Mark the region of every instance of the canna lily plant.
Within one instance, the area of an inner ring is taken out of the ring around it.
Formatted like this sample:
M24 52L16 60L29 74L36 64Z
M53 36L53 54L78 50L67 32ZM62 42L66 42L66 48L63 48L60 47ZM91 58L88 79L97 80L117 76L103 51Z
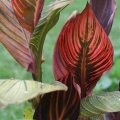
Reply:
M85 8L81 14L76 10L72 13L63 27L56 41L54 49L53 60L53 70L55 81L50 84L44 84L42 80L42 69L41 65L44 61L42 54L43 47L46 35L55 25L59 19L60 13L63 9L75 0L53 0L51 4L47 6L46 11L42 12L45 0L0 0L0 10L1 14L0 21L0 41L4 46L20 65L27 69L27 71L32 73L33 80L12 80L14 79L6 80L0 80L0 103L5 106L9 104L21 103L27 100L31 102L32 106L35 111L32 119L45 120L119 120L120 102L120 95L119 91L111 92L104 93L95 95L92 94L93 89L105 71L109 70L112 66L113 62L113 54L114 52L113 47L108 37L111 29L116 9L116 5L115 0L90 0L90 3L87 3Z

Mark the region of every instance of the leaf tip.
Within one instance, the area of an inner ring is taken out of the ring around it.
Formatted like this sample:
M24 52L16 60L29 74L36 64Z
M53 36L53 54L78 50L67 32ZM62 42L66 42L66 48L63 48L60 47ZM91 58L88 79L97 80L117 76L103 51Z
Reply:
M79 13L76 9L75 12L74 10L70 16L69 16L68 20L74 19Z

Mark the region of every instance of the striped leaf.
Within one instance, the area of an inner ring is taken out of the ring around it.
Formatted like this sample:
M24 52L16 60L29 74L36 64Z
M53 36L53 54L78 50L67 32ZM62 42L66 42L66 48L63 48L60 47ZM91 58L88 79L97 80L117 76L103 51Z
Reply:
M33 33L34 29L34 27L35 27L37 23L39 18L40 18L42 10L44 4L44 0L10 0L12 1L12 5L16 16L22 27L29 31L31 33Z
M35 6L36 2L35 4L35 0L10 0L12 1L12 5L14 10L14 12L19 22L22 26L24 28L30 32L31 34L33 32L34 28L34 20Z
M44 84L36 81L24 80L26 81L20 80L15 80L11 79L9 80L0 80L0 104L4 106L8 105L9 104L18 104L23 102L27 100L29 100L39 95L47 93L58 90L67 90L67 87L63 84L59 82L55 81L56 82L52 82L54 83L50 85L48 84Z
M88 119L90 120L104 120L104 115L96 115L98 116L93 116Z
M5 47L9 52L15 59L17 62L29 71L33 73L34 73L34 68L33 64L32 55L29 48L30 33L22 28L19 24L15 16L14 17L14 13L12 9L11 2L8 0L0 0L0 14L1 12L0 21L0 41Z
M30 47L35 56L36 66L36 70L38 74L37 75L38 80L41 81L41 64L40 59L41 61L42 52L44 41L47 33L57 22L59 18L60 11L66 6L75 0L60 0L58 1L54 0L54 2L53 2L49 5L48 6L46 11L42 14L41 18L38 23L33 33L33 35L30 41Z
M119 120L120 118L120 110L119 112L115 112L107 113L105 115L105 120ZM118 91L120 92L120 84L119 82L119 86L117 90Z
M59 79L59 81L60 81L68 86L68 91L66 92L59 91L46 94L43 96L36 110L35 109L34 119L41 120L77 120L79 114L80 98L79 94L78 93L78 89L75 88L76 84L77 85L74 80L75 79L73 75L72 77L72 73L71 75L70 73L65 76Z
M101 25L104 29L107 34L108 35L109 35L112 25L116 9L117 8L115 0L90 0L90 4L94 13L96 17L100 23Z
M113 48L111 43L109 39L101 26L97 20L89 4L88 3L86 7L84 10L81 14L74 12L67 22L64 26L60 33L56 44L59 50L58 52L59 54L58 58L56 57L55 59L61 58L62 60L61 66L58 65L58 69L63 70L63 69L68 71L72 73L76 76L77 83L80 85L81 89L81 94L82 98L89 94L96 84L97 81L99 80L103 73L111 68L113 61ZM56 70L53 71L56 72Z
M10 0L12 1L12 5L16 16L22 27L29 31L31 33L33 33L34 29L37 24L39 19L40 19L41 14L44 3L44 0Z
M106 113L105 116L105 120L119 120L120 118L120 110L119 112L111 113Z
M116 91L114 92L109 92L96 95L95 95L88 97L84 98L81 100L80 111L80 117L92 116L102 114L104 114L108 112L116 112L120 111L120 92Z

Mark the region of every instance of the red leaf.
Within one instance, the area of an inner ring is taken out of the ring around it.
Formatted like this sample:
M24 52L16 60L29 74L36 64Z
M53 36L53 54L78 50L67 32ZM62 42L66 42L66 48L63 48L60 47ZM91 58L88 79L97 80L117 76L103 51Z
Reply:
M116 9L117 8L115 0L90 0L90 4L94 13L96 17L100 23L101 25L104 29L107 34L107 36L110 32L112 25Z
M57 80L66 75L67 73L68 75L68 69L67 71L66 66L64 62L62 57L61 56L58 46L58 44L56 44L54 49L53 60L53 69L55 80Z
M68 71L73 73L76 77L77 81L79 84L81 88L82 98L86 96L86 91L89 94L97 82L105 71L110 69L112 65L113 59L113 48L111 43L109 39L101 26L94 15L91 9L89 4L88 3L84 11L80 14L76 15L76 17L72 18L70 18L66 24L64 26L59 36L56 44L60 52L60 55L64 62L63 67L63 69L65 68L64 65Z
M34 19L34 26L35 28L41 16L41 14L44 4L44 0L37 0L36 3L36 7Z
M15 14L22 27L29 31L31 33L33 33L34 28L36 25L40 16L41 16L41 12L43 7L44 1L45 0L12 0L12 3ZM34 17L34 13L35 15L35 20ZM35 9L36 7L36 11Z
M60 81L68 86L68 91L66 92L62 91L58 91L50 93L44 95L40 102L40 104L39 104L37 109L36 110L34 115L34 119L45 120L67 120L65 119L72 120L77 120L77 119L79 115L80 99L77 89L74 86L75 83L72 83L76 81L74 81L74 77L70 73L60 79L58 80Z

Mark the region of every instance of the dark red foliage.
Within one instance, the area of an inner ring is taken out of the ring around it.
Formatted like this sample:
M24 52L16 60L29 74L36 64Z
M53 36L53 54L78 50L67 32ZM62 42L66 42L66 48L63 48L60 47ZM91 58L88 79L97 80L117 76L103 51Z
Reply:
M82 98L89 94L97 82L105 71L110 69L112 65L113 57L113 48L111 43L109 39L105 33L103 29L96 19L89 5L88 3L85 9L82 13L77 15L76 17L69 20L68 21L64 26L58 38L56 45L59 52L59 56L57 54L57 57L61 58L62 63L61 63L57 65L58 69L57 70L55 65L54 73L58 75L57 71L66 71L67 70L72 73L76 76L76 79L81 88L81 90ZM54 58L57 60L56 56L56 54L55 53ZM56 52L56 48L55 51Z
M66 92L62 91L58 91L46 94L43 96L36 110L34 115L34 119L45 120L68 120L66 119L71 120L77 120L79 114L80 104L80 97L79 93L80 89L75 82L75 77L70 73L60 79L58 80L61 82L67 85L68 87L68 91ZM77 86L77 90L76 88Z
M104 29L107 34L108 35L109 35L112 25L113 22L116 9L117 8L115 0L90 0L90 4L94 13L96 17L100 23L101 25Z

